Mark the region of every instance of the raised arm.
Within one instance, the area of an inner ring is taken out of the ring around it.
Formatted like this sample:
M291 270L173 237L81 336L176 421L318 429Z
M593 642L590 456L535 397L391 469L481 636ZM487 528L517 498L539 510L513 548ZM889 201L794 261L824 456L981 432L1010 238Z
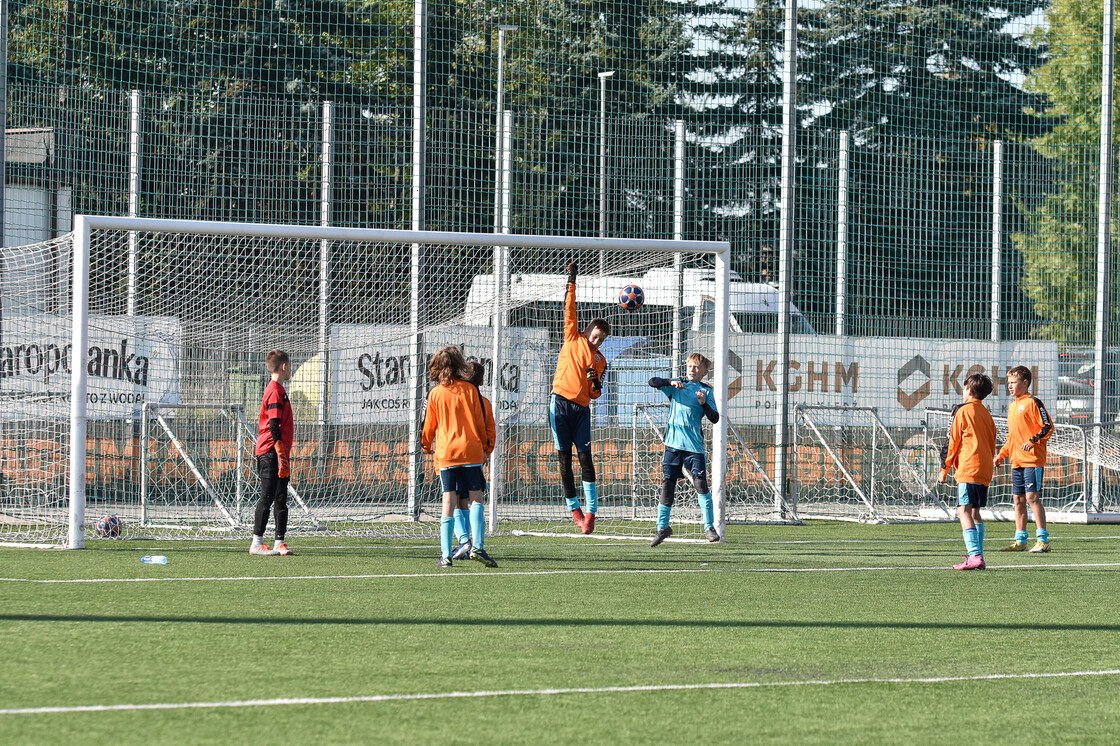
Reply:
M577 317L575 292L576 284L577 265L573 262L568 265L568 275L565 295L564 318L564 337L566 341L579 338L580 334Z

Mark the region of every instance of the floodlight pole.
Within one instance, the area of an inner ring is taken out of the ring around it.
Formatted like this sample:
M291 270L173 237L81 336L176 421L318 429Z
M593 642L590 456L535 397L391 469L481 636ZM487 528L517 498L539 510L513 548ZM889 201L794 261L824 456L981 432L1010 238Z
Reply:
M607 150L606 131L607 127L606 116L606 80L614 75L615 71L611 70L598 73L600 85L599 149L599 237L607 237ZM600 252L599 259L599 272L600 276L605 274L606 257L604 252Z
M674 174L673 240L683 240L684 185L685 173L685 120L675 120ZM681 310L684 304L683 293L683 257L679 252L674 254L675 303L672 310L672 332L671 377L682 375L681 365L683 338Z
M492 317L491 400L495 422L495 440L490 459L490 483L487 521L492 531L498 520L497 507L504 487L501 446L503 439L501 373L504 364L501 343L505 321L503 307L508 270L508 248L497 244L493 251L495 312ZM510 230L509 192L511 113L504 110L504 87L505 33L518 30L517 25L499 25L498 30L498 53L496 101L495 192L494 232L509 234Z
M993 143L992 222L992 263L990 309L990 341L999 343L1001 337L1000 327L1001 319L1001 259L1002 237L1003 169L1003 142L998 140Z
M324 479L331 445L329 427L330 316L331 242L325 239L320 241L319 278L319 337L318 342L319 364L319 395L317 404L318 444L318 464L320 477ZM333 145L333 102L324 100L322 110L320 206L320 226L331 226L333 207L334 150Z
M498 30L498 47L497 84L495 118L496 133L495 146L495 190L494 233L501 233L501 226L503 202L503 180L502 171L503 167L504 93L504 86L505 33L512 31L516 31L520 28L515 25L499 25Z
M850 134L844 130L839 136L838 202L837 217L837 246L835 308L835 335L844 337L847 332L847 280L848 248L847 244L848 230L849 172Z
M130 113L128 191L129 204L128 213L130 217L139 217L140 207L141 153L142 92L138 90L132 90L129 95ZM138 259L139 249L138 234L133 230L128 237L128 278L126 315L136 316L139 264Z
M1101 106L1097 262L1096 314L1093 423L1102 423L1106 418L1108 377L1105 370L1110 333L1110 275L1112 183L1113 179L1112 108L1114 64L1114 0L1105 0L1102 8L1103 22L1101 85L1102 102ZM1101 473L1098 459L1093 459L1092 500L1093 510L1098 512L1103 509L1101 495ZM1099 454L1101 431L1098 425L1094 433L1094 452Z

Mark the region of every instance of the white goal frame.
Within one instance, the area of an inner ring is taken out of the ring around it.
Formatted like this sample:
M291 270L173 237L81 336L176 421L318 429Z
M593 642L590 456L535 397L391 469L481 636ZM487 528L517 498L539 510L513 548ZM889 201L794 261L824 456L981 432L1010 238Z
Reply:
M92 231L151 232L317 240L324 242L340 241L412 245L414 281L411 290L411 330L413 342L409 356L419 359L419 294L416 287L419 247L424 244L494 248L499 287L508 271L503 258L508 248L625 252L655 251L673 255L711 255L715 262L715 319L713 383L719 411L726 411L728 396L727 352L730 309L730 242L523 235L500 233L486 234L428 231L414 231L212 221L172 220L110 216L76 215L73 222L73 244L72 343L75 350L87 349L89 341L89 316L91 237ZM85 365L76 365L71 380L67 549L83 548L86 499L87 417L87 392L88 374ZM712 489L718 510L720 533L724 531L727 425L724 417L713 428ZM490 524L494 525L502 490L501 480L495 480L489 496ZM419 457L416 438L410 430L409 473L415 475ZM135 288L136 262L130 256L129 285ZM414 476L408 480L410 506L416 489ZM413 366L411 375L419 381L419 366ZM493 331L496 339L502 332L497 323ZM492 463L491 474L500 475L500 471ZM498 431L501 444L501 422L499 417Z

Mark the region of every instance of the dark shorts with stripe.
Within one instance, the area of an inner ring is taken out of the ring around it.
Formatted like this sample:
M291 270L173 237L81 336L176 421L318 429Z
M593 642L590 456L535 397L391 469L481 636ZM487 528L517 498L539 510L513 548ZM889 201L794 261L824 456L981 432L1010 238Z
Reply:
M554 393L550 397L549 420L557 451L568 452L574 444L577 452L586 452L591 450L591 414L589 406L580 406Z
M485 483L482 466L478 465L446 467L440 469L440 476L442 491L462 494L474 491L482 491Z
M1028 492L1041 492L1044 473L1044 467L1012 467L1012 491L1013 495L1024 495Z
M684 470L692 475L694 484L699 479L706 480L706 459L704 454L681 450L665 446L663 462L663 480L680 479Z

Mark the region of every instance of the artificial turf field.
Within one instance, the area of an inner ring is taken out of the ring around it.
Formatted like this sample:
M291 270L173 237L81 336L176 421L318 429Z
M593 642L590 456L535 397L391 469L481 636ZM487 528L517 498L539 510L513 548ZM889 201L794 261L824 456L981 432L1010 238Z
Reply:
M486 544L499 569L468 562L437 571L434 541L294 539L294 557L249 557L246 542L90 542L86 551L0 550L0 629L5 651L0 682L0 744L379 743L827 743L1120 743L1120 527L1051 525L1054 551L1046 556L996 552L1014 533L1010 524L988 524L985 571L952 572L963 549L959 528L951 524L882 526L815 523L796 527L732 526L723 545L648 544L580 538L492 537ZM147 553L166 554L167 566L140 564ZM121 706L89 712L71 708Z

